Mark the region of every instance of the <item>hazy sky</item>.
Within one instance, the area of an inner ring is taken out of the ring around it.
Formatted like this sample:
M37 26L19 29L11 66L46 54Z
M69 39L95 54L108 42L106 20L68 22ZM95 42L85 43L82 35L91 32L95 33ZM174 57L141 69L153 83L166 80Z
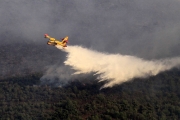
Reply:
M81 45L85 47L97 50L101 52L105 52L127 54L150 59L177 56L179 56L180 46L180 8L180 0L0 0L0 27L1 43L10 43L19 41L19 42L23 41L37 42L41 44L47 44L43 37L46 32L50 35L59 39L67 35L69 36L70 45Z

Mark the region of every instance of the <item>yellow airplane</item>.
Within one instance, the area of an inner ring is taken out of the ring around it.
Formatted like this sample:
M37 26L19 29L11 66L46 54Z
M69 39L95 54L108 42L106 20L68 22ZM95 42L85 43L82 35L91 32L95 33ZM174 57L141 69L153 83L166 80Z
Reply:
M68 42L68 36L67 36L64 38L62 38L62 41L56 40L57 39L50 37L48 34L44 34L44 37L49 39L50 40L46 43L49 45L54 45L52 46L59 45L63 47L67 47L67 45L66 45Z

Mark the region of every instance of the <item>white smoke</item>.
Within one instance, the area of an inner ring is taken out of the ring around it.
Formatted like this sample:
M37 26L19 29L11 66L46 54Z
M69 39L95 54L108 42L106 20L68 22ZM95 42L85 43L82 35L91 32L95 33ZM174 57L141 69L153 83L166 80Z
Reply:
M68 69L70 68L62 65L56 64L55 65L49 66L47 66L47 68L46 73L42 76L40 80L41 80L41 84L43 84L41 85L46 84L60 87L68 83L69 80L73 78L73 76L71 76L71 75L73 71L70 69Z
M84 74L94 72L96 72L99 76L98 80L101 81L107 81L107 83L101 88L109 87L113 87L113 86L133 79L134 78L142 78L150 76L155 75L163 71L168 70L179 65L180 63L180 57L167 59L158 60L154 60L150 61L139 58L132 56L118 54L114 54L102 53L92 50L88 49L78 46L68 46L67 48L63 49L58 46L56 47L68 53L67 55L67 59L65 60L64 64L70 66L76 71L74 74Z

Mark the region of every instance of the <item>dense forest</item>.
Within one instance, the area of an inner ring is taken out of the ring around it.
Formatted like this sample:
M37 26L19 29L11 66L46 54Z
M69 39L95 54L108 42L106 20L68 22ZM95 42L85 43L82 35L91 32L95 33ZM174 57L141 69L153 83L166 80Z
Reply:
M129 119L138 120L156 119L165 120L167 119L176 120L180 118L180 92L179 88L180 84L180 72L177 68L169 71L164 72L156 76L143 79L135 79L132 81L110 88L99 90L103 83L99 83L96 81L94 81L89 78L88 82L83 81L79 80L70 82L64 87L52 87L45 85L41 85L40 82L41 73L33 73L28 75L22 76L17 76L6 78L2 78L0 81L0 119L5 120L21 119L22 120L33 120L37 119L48 120L52 119L73 120L82 120L86 119L91 120L113 120L118 119L125 120Z
M0 71L1 69L0 78L0 120L33 120L37 119L42 120L54 120L58 119L65 120L112 120L118 119L123 120L131 119L136 120L159 119L160 120L180 119L180 92L179 88L180 84L180 69L174 69L160 73L156 76L141 79L137 78L131 81L113 87L99 90L104 83L100 82L97 82L93 76L89 76L85 80L80 79L69 81L64 87L54 87L43 84L40 80L44 71L44 66L63 61L64 54L53 48L44 46L27 44L23 45L18 44L8 45L1 46L0 53Z

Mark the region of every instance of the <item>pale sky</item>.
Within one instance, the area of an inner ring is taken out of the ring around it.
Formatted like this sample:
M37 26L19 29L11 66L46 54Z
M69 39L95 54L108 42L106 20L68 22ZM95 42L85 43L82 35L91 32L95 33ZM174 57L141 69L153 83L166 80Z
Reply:
M45 43L43 36L46 33L58 39L68 35L69 39L70 45L79 45L102 52L127 54L148 59L171 57L179 56L180 47L180 11L180 0L107 0L12 0L0 0L0 27L1 43L7 43L11 44L14 42L19 42L23 44L23 42L29 42L41 44Z

